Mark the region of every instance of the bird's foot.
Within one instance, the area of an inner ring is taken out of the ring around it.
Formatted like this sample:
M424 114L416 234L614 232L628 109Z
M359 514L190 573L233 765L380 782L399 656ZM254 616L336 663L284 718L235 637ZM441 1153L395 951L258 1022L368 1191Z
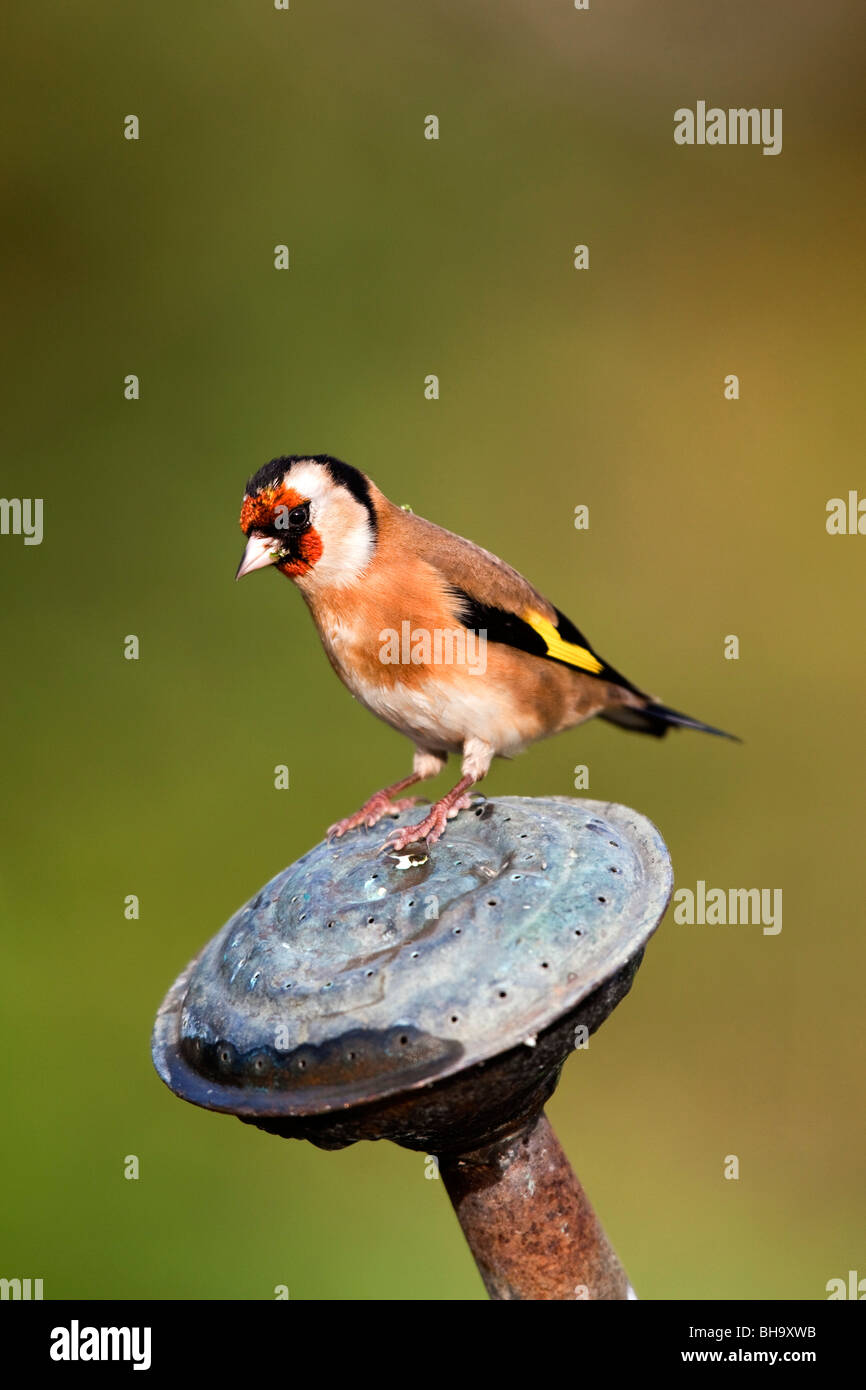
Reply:
M401 853L410 845L419 841L426 841L428 846L433 844L442 836L448 820L455 818L459 811L469 808L472 802L470 794L465 794L453 801L446 797L435 803L428 814L420 823L403 827L395 827L389 834L380 852L387 851Z
M418 804L421 799L414 796L393 801L386 792L378 792L368 800L362 808L352 815L330 826L327 832L327 839L339 838L347 832L363 825L372 829L385 815L395 815Z

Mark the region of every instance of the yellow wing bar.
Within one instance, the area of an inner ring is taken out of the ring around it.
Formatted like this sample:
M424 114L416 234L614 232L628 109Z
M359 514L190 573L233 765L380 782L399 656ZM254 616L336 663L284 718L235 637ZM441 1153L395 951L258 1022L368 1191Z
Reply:
M527 610L522 616L524 621L542 638L547 648L547 653L551 658L565 662L578 668L596 674L602 671L604 665L590 650L574 643L568 642L563 639L552 622L533 610Z

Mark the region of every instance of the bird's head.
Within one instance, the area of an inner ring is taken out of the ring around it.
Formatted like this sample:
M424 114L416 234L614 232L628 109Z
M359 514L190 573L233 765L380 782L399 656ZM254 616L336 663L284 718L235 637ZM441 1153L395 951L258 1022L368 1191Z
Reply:
M376 544L377 518L371 485L362 473L330 455L278 457L263 467L247 482L240 518L241 528L248 542L236 574L237 579L271 564L305 588L317 585L345 585L354 582L368 564Z

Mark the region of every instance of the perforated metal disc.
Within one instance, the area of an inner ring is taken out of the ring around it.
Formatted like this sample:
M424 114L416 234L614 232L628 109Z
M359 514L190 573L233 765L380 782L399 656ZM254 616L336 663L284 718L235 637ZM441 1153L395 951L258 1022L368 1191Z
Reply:
M245 1116L308 1116L363 1103L429 1084L532 1040L639 955L664 913L673 883L666 847L651 822L620 805L560 798L498 798L460 814L422 863L403 869L377 851L391 825L411 823L417 809L331 844L321 843L276 877L228 922L178 980L160 1009L152 1050L158 1072L172 1091L196 1104Z

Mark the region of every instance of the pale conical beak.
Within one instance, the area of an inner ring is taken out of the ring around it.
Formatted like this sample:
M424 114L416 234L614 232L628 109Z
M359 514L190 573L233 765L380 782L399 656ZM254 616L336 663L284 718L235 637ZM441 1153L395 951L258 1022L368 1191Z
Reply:
M266 537L253 534L249 538L235 577L237 580L254 571L274 564L279 557L279 544L271 537Z

